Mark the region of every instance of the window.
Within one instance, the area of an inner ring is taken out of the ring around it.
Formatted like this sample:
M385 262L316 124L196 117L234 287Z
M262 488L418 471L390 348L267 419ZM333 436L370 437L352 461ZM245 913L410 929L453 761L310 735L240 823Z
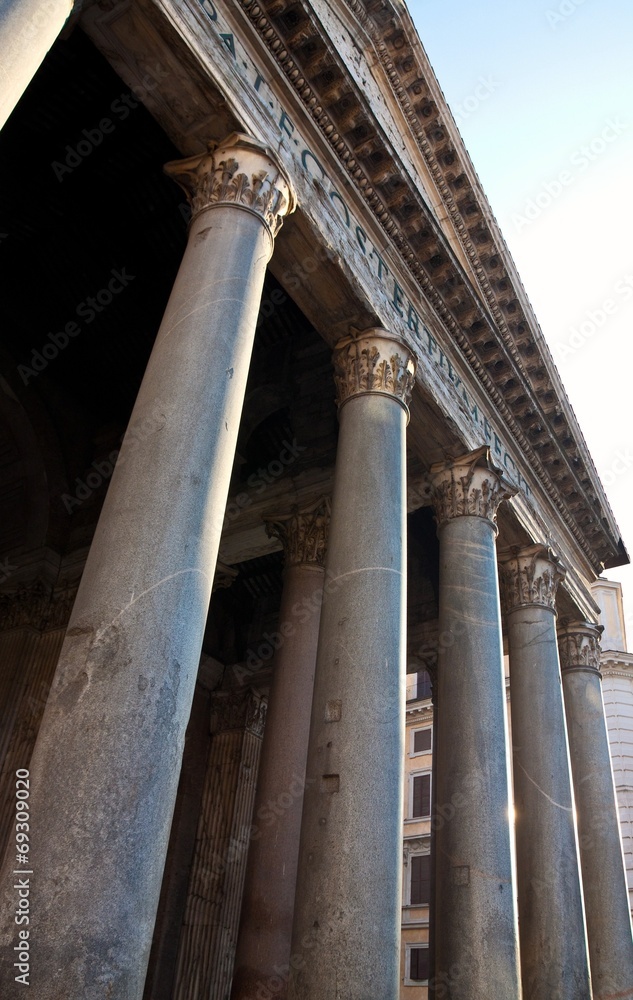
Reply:
M407 678L407 701L426 700L431 698L431 680L429 675L426 670L422 670L415 673L409 674Z
M431 797L431 773L427 773L416 775L412 777L411 814L411 818L419 818L430 817Z
M429 854L424 855L414 855L410 857L410 903L414 905L428 905L430 900L430 887L431 859Z
M430 727L424 729L414 730L412 734L412 750L411 755L418 755L424 753L430 753L432 749L432 728Z
M407 974L405 982L411 985L422 982L428 981L429 975L429 952L428 945L416 945L408 947L407 954Z

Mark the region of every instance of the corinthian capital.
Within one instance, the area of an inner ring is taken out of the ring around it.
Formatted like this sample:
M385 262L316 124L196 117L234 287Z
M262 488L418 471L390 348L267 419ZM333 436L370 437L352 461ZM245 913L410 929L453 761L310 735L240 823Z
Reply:
M185 191L194 215L215 206L230 205L252 212L265 224L274 238L281 226L285 215L295 210L296 200L292 185L273 151L247 134L234 132L219 144L209 143L207 152L184 159L167 163L164 169Z
M603 626L581 621L568 623L558 630L558 641L561 666L561 670L585 670L600 673L600 637L603 630Z
M564 578L566 572L557 556L545 545L536 544L522 549L516 548L499 553L499 567L502 601L502 605L507 613L522 607L537 605L555 611L556 592L559 584Z
M269 537L276 537L283 543L286 565L294 565L305 563L324 564L330 516L330 498L321 498L310 506L301 510L296 509L290 514L266 518L266 530Z
M415 377L415 357L406 345L383 328L372 328L362 332L357 332L337 343L333 353L334 375L337 392L337 402L340 408L348 399L362 394L373 393L391 396L397 399L407 411Z
M430 474L438 528L450 520L462 516L477 516L487 519L496 527L496 515L500 502L517 494L518 490L504 478L502 469L493 463L489 447L485 446L454 460L431 465Z

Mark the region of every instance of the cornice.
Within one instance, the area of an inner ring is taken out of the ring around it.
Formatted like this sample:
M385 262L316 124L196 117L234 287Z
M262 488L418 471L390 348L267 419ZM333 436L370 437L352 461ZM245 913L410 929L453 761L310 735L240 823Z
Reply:
M504 346L517 370L523 374L535 405L546 423L559 424L556 433L539 425L537 413L527 413L535 447L546 457L552 446L564 449L571 457L568 470L592 507L601 506L598 497L586 492L592 481L580 477L588 471L599 485L599 478L556 368L502 234L492 215L487 219L482 207L490 209L447 104L448 124L439 114L432 92L425 79L429 77L436 86L437 96L445 103L428 58L417 60L415 49L406 48L407 77L415 79L413 90L428 102L423 111L429 115L425 131L407 95L412 86L403 82L396 68L399 32L396 22L405 21L405 32L419 41L416 28L405 8L395 7L388 2L368 2L367 7L379 12L379 20L388 26L381 31L369 16L359 0L344 0L350 9L363 11L362 23L379 53L393 90L435 182L444 206L469 260L477 281L495 321ZM586 467L578 471L573 466L580 463L579 443L586 454ZM450 187L459 183L461 197L457 202ZM615 527L615 519L604 493L602 499ZM557 404L558 399L568 408L567 421ZM465 169L456 176L455 161ZM477 249L476 244L485 245L484 257ZM521 396L516 387L512 385L513 397ZM471 218L466 224L462 206ZM539 355L536 365L531 359L536 351ZM446 133L455 132L455 144ZM539 359L549 370L544 370L538 364ZM549 404L542 407L539 396ZM507 382L507 372L500 377ZM513 316L506 320L505 312Z
M406 40L415 30L409 20L402 29L403 13L385 3L370 15L359 0L345 0L350 10L358 18L371 40L403 113L432 174L479 283L485 306L468 282L436 220L424 202L398 170L399 183L389 203L377 191L393 173L381 157L373 177L360 161L371 150L392 157L381 136L372 136L366 126L371 117L359 94L337 90L336 81L323 83L318 94L307 79L318 75L319 55L309 48L327 45L308 7L292 6L294 24L284 28L280 19L291 5L285 0L237 0L363 197L487 393L545 491L595 570L620 563L624 551L615 527L610 534L602 503L614 520L604 496L599 499L591 477L599 481L574 417L572 428L557 404L561 400L572 413L560 383L553 385L547 370L544 343L532 314L528 316L516 295L518 279L505 268L501 258L508 255L481 212L482 192L474 190L467 174L473 171L464 149L453 145L426 81L431 68L423 64ZM329 48L323 55L334 76L345 71L338 55ZM345 136L363 133L353 149ZM579 453L578 440L585 450L589 472ZM556 460L560 467L550 476L543 462L551 468ZM404 218L409 237L395 217ZM466 162L470 170L454 171ZM394 59L398 41L403 51ZM487 258L474 245L484 246ZM407 64L405 80L401 70Z

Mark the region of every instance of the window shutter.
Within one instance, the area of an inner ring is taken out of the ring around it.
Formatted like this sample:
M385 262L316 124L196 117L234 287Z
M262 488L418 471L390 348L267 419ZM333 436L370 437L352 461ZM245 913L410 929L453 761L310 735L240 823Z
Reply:
M428 948L414 948L410 949L410 979L419 981L428 980L429 972L429 949Z
M411 888L410 903L420 905L428 905L430 900L430 855L424 855L420 856L414 856L410 858L411 868Z
M431 751L432 747L432 728L426 729L414 732L414 753Z
M430 816L430 790L431 776L428 774L414 777L413 782L413 818Z
M425 669L417 673L417 699L420 700L431 698L431 680L429 674Z

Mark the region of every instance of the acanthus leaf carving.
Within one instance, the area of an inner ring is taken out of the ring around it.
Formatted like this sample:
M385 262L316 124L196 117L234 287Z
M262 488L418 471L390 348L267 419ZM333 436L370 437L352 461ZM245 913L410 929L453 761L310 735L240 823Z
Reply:
M337 402L339 407L351 397L373 392L391 395L407 409L415 381L415 359L409 348L386 331L379 328L373 328L362 332L355 332L337 344L333 354L334 376L337 392Z
M192 217L213 206L230 205L246 208L256 214L267 227L274 238L281 227L284 216L294 211L296 200L291 183L272 151L248 135L241 133L233 133L219 144L209 143L208 151L183 160L167 163L164 169L185 191L192 209Z
M600 673L600 661L601 655L600 638L604 626L582 621L568 623L558 630L558 641L561 666L561 670L589 670Z
M289 514L266 518L266 530L269 537L276 537L283 543L286 565L295 565L305 563L312 563L320 566L324 565L331 508L329 497L321 497L310 506L300 510L296 508Z
M565 570L560 561L547 545L536 544L528 547L506 550L499 555L499 571L503 608L508 613L518 608L537 605L554 610L558 585L565 577Z
M475 516L484 518L496 525L496 515L500 502L515 496L518 490L506 480L501 469L492 462L489 447L485 446L455 460L435 464L429 469L438 528L454 518L462 516Z

